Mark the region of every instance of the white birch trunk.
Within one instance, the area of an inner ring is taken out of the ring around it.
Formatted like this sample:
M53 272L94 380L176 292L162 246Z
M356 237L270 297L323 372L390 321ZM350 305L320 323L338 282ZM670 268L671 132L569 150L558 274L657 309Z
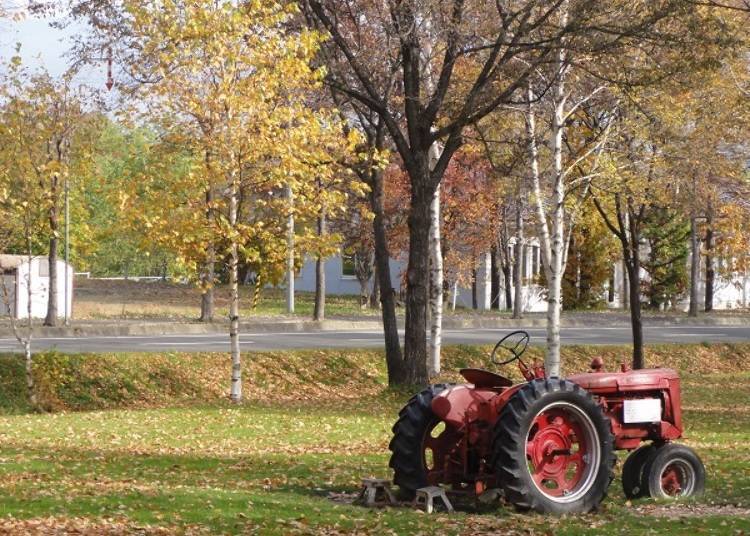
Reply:
M514 294L513 313L512 318L519 319L523 318L523 275L524 238L522 212L521 206L518 206L516 216L516 236L515 253L516 257L515 261ZM521 202L519 198L518 202Z
M232 368L230 398L232 402L239 403L242 399L241 366L241 359L239 333L239 298L238 265L239 259L237 239L233 236L231 240L229 273L230 295L229 317L230 321L230 344ZM236 178L232 179L229 203L229 222L232 229L236 227L238 216L238 186Z
M564 204L565 190L562 157L563 134L565 119L565 54L562 50L558 56L558 75L553 94L554 102L554 114L552 125L553 188L549 201L551 212L549 225L545 205L546 198L543 194L540 181L538 148L536 142L536 128L534 107L531 103L535 97L532 90L528 89L529 105L526 122L531 164L532 186L538 220L543 264L548 286L547 331L547 350L545 358L545 369L547 377L559 377L561 369L560 362L560 317L562 302L561 286L564 267L565 242L564 237Z
M564 121L564 109L565 105L563 59L561 59L561 69L557 85L554 118L552 127L554 179L552 201L553 205L552 220L552 226L549 269L549 287L547 321L547 353L545 359L545 369L548 377L560 377L561 370L560 349L560 316L562 304L562 279L564 267L564 210L565 186L563 181L562 152ZM564 52L559 55L564 59Z
M35 389L35 383L33 373L33 361L31 348L33 335L32 304L33 294L31 272L27 272L27 283L26 287L27 291L27 330L26 337L23 337L17 328L14 320L12 320L13 331L17 339L22 345L24 349L25 365L25 372L28 398L31 406L34 410L39 410ZM30 271L32 262L30 234L30 226L27 221L26 235L27 233L27 249L28 253L27 258L28 265Z
M440 186L437 187L431 206L430 241L431 266L430 289L431 331L428 365L428 372L431 377L440 374L441 366L442 323L443 303L443 284L444 278L441 245L440 218ZM439 154L436 144L433 144L432 153ZM435 156L433 163L438 160Z
M479 308L483 311L489 311L491 308L491 252L485 252L480 258L480 264L478 272L478 287L482 289L479 298Z
M697 317L699 308L698 305L698 283L700 271L700 250L698 238L697 221L696 217L693 215L690 220L691 228L690 238L691 246L690 286L689 293L689 308L688 315L691 317Z
M24 349L25 363L25 369L27 392L30 404L32 408L37 409L38 403L35 391L35 383L33 373L33 364L31 348L31 339L29 338L24 340L22 344Z
M291 314L295 312L295 282L294 259L295 238L294 229L294 215L293 211L294 201L294 196L291 186L287 185L287 190L286 194L289 202L289 213L287 225L287 272L286 277L287 281L286 298L286 306L287 312Z
M430 335L427 369L430 377L440 374L441 362L443 295L443 289L444 275L441 242L440 216L441 212L440 201L440 184L436 189L430 209L430 228L429 235L431 263L429 293ZM430 64L433 58L432 41L432 30L429 17L424 19L426 33L428 37L423 48L423 57L427 70L426 82L425 87L430 95L434 90L434 79ZM430 147L429 156L429 168L431 172L441 157L442 149L436 140Z
M454 313L455 312L457 304L458 294L458 282L457 280L453 282L452 289L451 309Z

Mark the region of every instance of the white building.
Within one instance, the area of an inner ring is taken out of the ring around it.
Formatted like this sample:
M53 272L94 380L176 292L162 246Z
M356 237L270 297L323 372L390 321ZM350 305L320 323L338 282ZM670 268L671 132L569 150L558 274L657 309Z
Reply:
M750 305L750 275L737 272L727 275L725 260L718 258L713 258L713 264L715 273L714 284L713 306L714 310L747 309ZM611 294L607 304L611 308L623 308L623 297L626 287L624 281L626 277L622 261L614 264L614 290ZM699 310L703 309L705 300L706 284L705 259L701 257L697 289ZM689 311L689 289L685 295L674 304L675 308L684 312ZM640 267L640 276L642 281L646 282L650 280L650 274L644 269ZM689 275L692 256L689 252L686 261ZM645 246L641 251L642 255L648 255L648 250Z
M47 257L36 256L31 258L21 255L0 255L0 274L2 274L2 287L0 287L0 315L6 315L10 312L17 318L28 318L28 297L29 283L31 288L31 318L45 318L47 313L49 286L49 262ZM57 260L57 272L58 276L56 288L58 304L58 315L63 318L67 309L69 316L72 311L73 285L74 269L61 260Z
M536 240L529 240L524 246L523 278L526 283L522 289L524 312L543 312L547 310L546 289L534 283L541 271L541 264L539 244ZM353 260L348 257L335 256L325 261L326 293L332 295L360 295L360 284L354 272ZM491 267L490 254L487 253L480 258L477 270L477 304L479 310L489 310L492 302L491 289ZM295 289L304 292L315 292L316 269L314 260L306 260L295 280ZM407 259L400 258L390 260L391 280L394 288L398 290L407 266ZM472 288L459 287L456 299L457 307L472 309ZM501 271L499 294L500 308L505 310L505 285L509 285L514 296L513 282L504 282ZM445 296L446 303L450 303L452 296L450 292ZM512 238L510 248L514 248L514 243ZM372 277L368 288L372 289Z
M526 239L523 249L522 277L525 283L522 290L524 312L547 312L546 288L536 283L541 273L541 254L538 239ZM735 273L728 277L721 259L715 259L714 310L741 309L750 307L750 274ZM351 258L337 256L326 260L326 291L332 295L359 295L361 286L354 273L354 266ZM490 253L480 256L476 278L477 305L479 310L489 310L492 302L491 289L491 264ZM623 307L624 278L622 261L613 264L613 293L605 292L604 298L611 309ZM301 291L315 292L315 261L306 261L295 281L295 288ZM392 283L398 290L407 265L405 258L390 261ZM459 288L456 298L457 307L472 309L472 288ZM499 300L501 309L506 309L505 290L507 284L511 290L511 296L515 296L513 281L505 281L500 270ZM698 299L702 309L705 298L705 261L701 258L701 271L698 283ZM688 311L689 299L686 295L675 304L676 309ZM641 267L641 279L647 282L650 275ZM445 298L447 305L451 303L452 296L450 292ZM511 239L511 251L515 246L515 240ZM649 251L644 247L642 255L646 255ZM690 256L685 262L690 266Z
M354 272L354 263L350 257L335 256L325 260L326 293L332 295L360 295L360 284ZM316 279L316 260L306 260L295 280L295 289L304 292L314 292ZM390 264L391 278L394 288L398 289L402 271L406 265L403 261L391 259ZM371 278L370 285L373 283Z

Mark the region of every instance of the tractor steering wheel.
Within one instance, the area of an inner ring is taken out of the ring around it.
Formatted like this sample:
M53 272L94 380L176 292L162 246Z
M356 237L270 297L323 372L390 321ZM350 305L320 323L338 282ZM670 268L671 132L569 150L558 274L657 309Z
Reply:
M491 362L496 365L501 366L509 364L517 360L520 360L521 356L525 351L529 343L530 336L526 331L518 330L510 333L503 337L495 346L491 355ZM513 356L504 361L496 361L496 353L501 349Z

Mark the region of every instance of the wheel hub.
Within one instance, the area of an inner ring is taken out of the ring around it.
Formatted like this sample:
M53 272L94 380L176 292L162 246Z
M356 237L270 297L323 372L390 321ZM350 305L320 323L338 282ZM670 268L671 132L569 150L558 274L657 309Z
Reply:
M594 442L595 433L591 424L575 406L562 405L557 407L549 407L538 414L534 420L529 432L526 451L529 471L534 482L540 491L549 497L557 500L579 494L587 490L595 472L595 464L590 463L589 451Z
M662 470L661 477L661 487L664 494L670 497L676 497L685 494L689 494L692 490L694 477L692 470L687 462L680 460L676 460L669 464Z

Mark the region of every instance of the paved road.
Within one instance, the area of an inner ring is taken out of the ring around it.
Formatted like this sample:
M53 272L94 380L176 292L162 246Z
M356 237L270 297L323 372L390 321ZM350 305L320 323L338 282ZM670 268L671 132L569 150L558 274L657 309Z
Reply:
M53 348L65 352L188 351L229 351L228 336L216 334L196 335L122 336L47 338L35 339L33 346L36 351ZM308 349L313 348L377 348L383 345L382 332L377 330L352 331L242 333L241 343L244 350ZM677 326L644 328L646 343L750 342L750 326ZM579 327L563 328L561 334L562 344L627 344L631 342L630 328L626 326L611 327ZM495 342L511 330L489 329L444 330L444 344L487 344ZM0 352L19 351L20 347L14 339L2 338L0 342ZM533 344L543 344L545 340L544 328L528 328Z

